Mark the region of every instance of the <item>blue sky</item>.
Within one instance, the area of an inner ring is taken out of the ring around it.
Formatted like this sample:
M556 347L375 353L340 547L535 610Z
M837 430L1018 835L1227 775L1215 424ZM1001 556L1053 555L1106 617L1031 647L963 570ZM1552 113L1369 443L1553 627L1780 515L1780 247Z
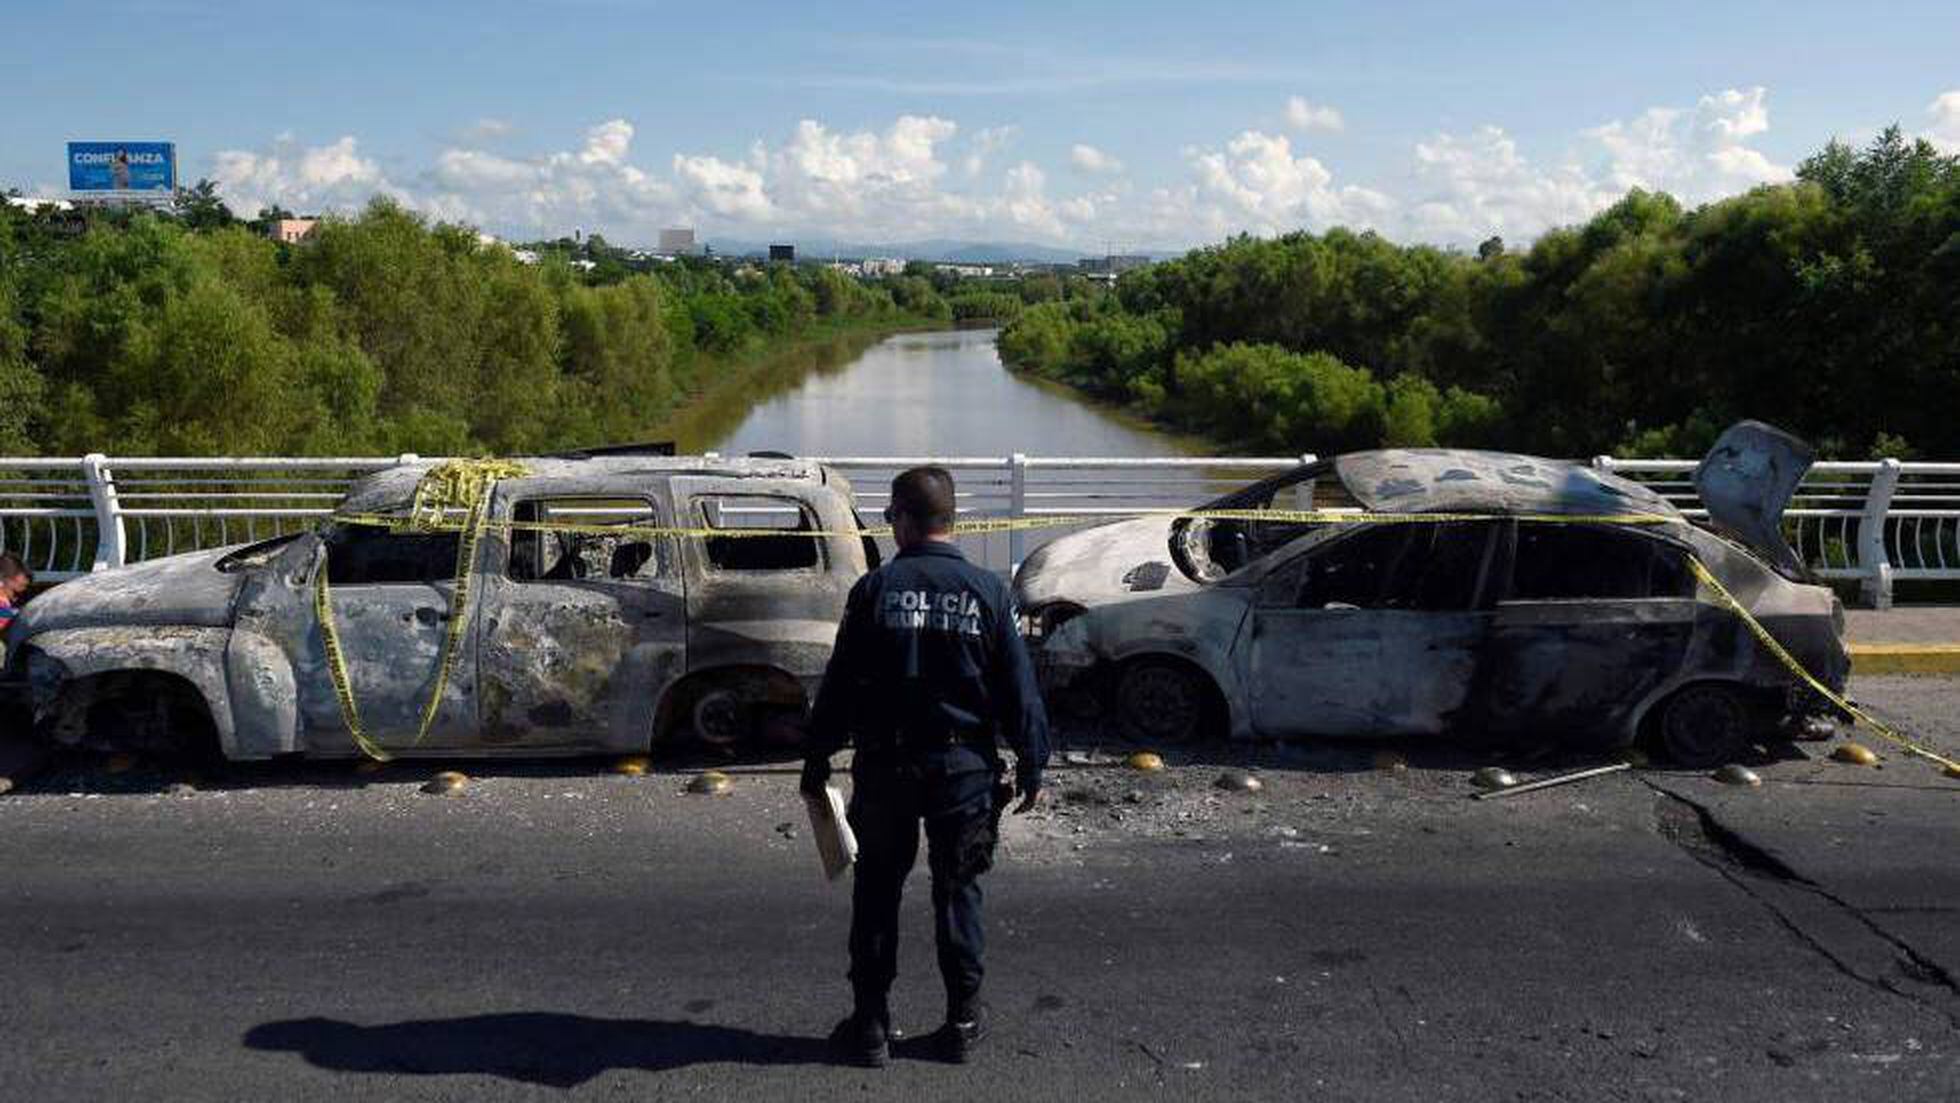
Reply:
M1399 238L1470 244L1494 231L1519 240L1586 215L1632 186L1661 187L1698 202L1779 178L1833 135L1858 143L1892 121L1960 150L1960 16L1949 3L1343 4L872 4L682 4L645 0L443 0L266 5L199 0L99 0L16 7L0 50L7 110L0 112L0 185L58 190L66 139L175 139L186 177L214 176L244 214L272 200L305 211L352 208L377 192L514 237L595 229L618 241L647 241L664 224L746 239L802 234L881 242L934 237L1045 242L1094 249L1183 247L1234 232L1367 225Z

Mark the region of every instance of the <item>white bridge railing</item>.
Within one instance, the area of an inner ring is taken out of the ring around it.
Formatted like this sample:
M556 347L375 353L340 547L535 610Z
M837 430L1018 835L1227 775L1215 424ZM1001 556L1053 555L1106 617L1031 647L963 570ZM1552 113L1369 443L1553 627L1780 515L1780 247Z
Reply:
M0 550L20 556L41 578L55 580L176 553L259 540L317 524L359 476L417 458L413 456L300 458L111 458L97 454L78 458L0 458ZM1898 580L1960 579L1960 463L1820 462L1811 470L1785 519L1791 542L1814 572L1825 578L1858 580L1867 602L1885 607ZM1018 455L1000 457L816 457L851 478L862 515L872 521L883 507L890 477L910 465L934 462L955 472L962 513L970 517L1103 516L1195 505L1258 478L1312 459L1311 455L1289 457L1067 458ZM1694 461L1599 458L1593 465L1651 485L1694 517L1701 513L1690 479ZM1003 570L1069 527L962 538L975 558Z

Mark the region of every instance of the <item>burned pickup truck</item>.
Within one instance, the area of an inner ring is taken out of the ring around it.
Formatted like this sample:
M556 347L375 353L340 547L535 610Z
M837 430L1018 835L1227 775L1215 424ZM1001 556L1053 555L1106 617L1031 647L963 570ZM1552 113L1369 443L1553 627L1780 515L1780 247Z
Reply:
M357 754L325 655L316 574L323 569L348 689L374 742L394 753L516 755L644 752L657 740L689 734L722 745L757 734L789 740L827 661L845 598L876 546L858 536L849 483L819 464L777 459L715 460L618 455L522 460L523 475L494 482L473 563L459 564L459 532L405 532L391 525L347 520L385 518L407 510L430 466L405 464L357 482L331 520L316 530L253 544L159 559L66 582L27 605L8 634L8 678L26 683L39 729L63 743L141 749L178 747L200 736L231 759ZM471 587L449 674L426 734L419 728L445 646L460 567ZM688 537L646 529L694 529Z
M1836 691L1848 672L1841 607L1830 589L1810 583L1781 533L1779 519L1813 458L1807 446L1774 429L1747 421L1728 430L1696 471L1695 482L1717 532L1693 524L1651 488L1579 464L1508 454L1434 449L1362 452L1304 466L1245 488L1179 519L1141 517L1070 535L1038 549L1017 572L1016 594L1052 688L1098 700L1121 729L1141 741L1171 744L1211 733L1258 737L1462 734L1482 738L1615 746L1646 736L1682 764L1720 762L1791 713L1826 709L1695 571L1702 566L1811 673ZM1354 513L1354 524L1322 520L1327 511Z

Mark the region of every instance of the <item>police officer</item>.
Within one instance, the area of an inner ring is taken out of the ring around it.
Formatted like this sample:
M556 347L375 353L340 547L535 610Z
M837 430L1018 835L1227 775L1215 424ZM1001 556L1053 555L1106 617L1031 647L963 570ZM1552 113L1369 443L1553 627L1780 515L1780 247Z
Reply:
M887 515L899 550L893 560L860 580L852 590L813 712L810 747L801 778L804 792L820 793L830 774L829 758L848 741L854 743L853 790L847 817L859 842L849 943L854 1010L830 1036L839 1059L870 1066L884 1065L892 1035L887 995L896 974L899 908L903 886L917 855L921 820L927 837L939 967L946 991L947 1021L927 1040L943 1059L963 1062L988 1031L979 995L983 973L982 893L977 878L991 866L1001 810L1018 793L1017 815L1035 806L1049 752L1047 720L1027 653L1016 629L1009 587L998 575L969 563L952 541L955 502L953 478L943 468L921 466L894 478ZM996 742L1003 741L1016 753L1011 783Z

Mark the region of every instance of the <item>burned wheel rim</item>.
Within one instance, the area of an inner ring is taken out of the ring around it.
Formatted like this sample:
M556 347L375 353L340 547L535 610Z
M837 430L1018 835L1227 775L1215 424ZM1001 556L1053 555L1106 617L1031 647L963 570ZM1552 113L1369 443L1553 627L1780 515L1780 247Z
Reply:
M696 701L692 716L695 734L702 742L716 746L731 746L740 742L749 735L750 712L739 691L732 688L713 688L702 694Z
M1205 687L1199 676L1190 670L1171 663L1146 661L1125 668L1116 685L1114 705L1119 723L1125 735L1136 742L1171 745L1192 741L1199 736L1206 709Z
M1687 688L1669 700L1661 717L1660 732L1663 749L1674 762L1686 767L1703 768L1723 764L1748 747L1753 736L1751 711L1741 695L1728 687L1710 685Z

